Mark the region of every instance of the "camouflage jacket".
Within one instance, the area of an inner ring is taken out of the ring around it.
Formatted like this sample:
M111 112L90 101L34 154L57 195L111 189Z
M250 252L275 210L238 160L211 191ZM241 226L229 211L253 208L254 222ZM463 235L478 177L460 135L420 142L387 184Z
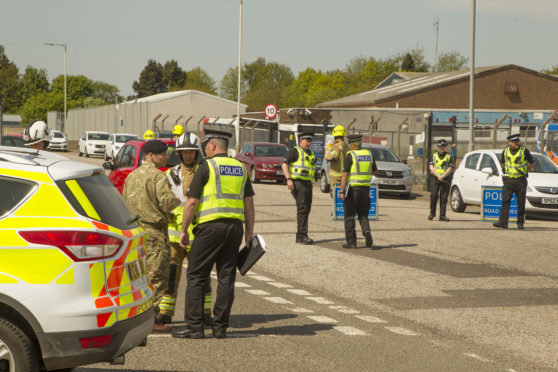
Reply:
M172 192L166 175L161 171L151 162L144 160L143 164L135 170L130 173L126 179L123 190L123 196L130 207L132 212L140 216L141 222L152 224L157 224L168 225L171 211L180 204L180 200L177 199Z

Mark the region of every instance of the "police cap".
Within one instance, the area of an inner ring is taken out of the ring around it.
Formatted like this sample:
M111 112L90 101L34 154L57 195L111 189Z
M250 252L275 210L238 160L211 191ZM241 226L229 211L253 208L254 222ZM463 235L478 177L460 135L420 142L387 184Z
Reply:
M448 145L448 143L445 139L441 139L437 142L437 146L439 147L443 147Z
M507 140L510 141L515 142L519 142L520 140L520 134L516 133L517 134L513 134L507 137Z
M142 152L147 153L159 154L167 151L168 146L164 142L160 140L154 139L155 140L150 140L145 143L142 148Z
M363 135L357 134L347 135L348 141L349 143L353 143L362 142Z
M301 139L311 140L310 141L313 139L313 133L309 132L304 132L306 133L302 133L299 137Z
M222 139L227 141L232 137L232 133L231 133L224 131L217 130L211 129L204 129L204 138L202 143L204 144L211 139L215 138L216 139Z

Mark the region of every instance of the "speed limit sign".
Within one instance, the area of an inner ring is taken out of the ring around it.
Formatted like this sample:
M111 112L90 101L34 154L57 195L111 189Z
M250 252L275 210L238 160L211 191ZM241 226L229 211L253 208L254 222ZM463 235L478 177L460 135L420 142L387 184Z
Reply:
M277 108L276 106L272 104L268 104L265 108L265 116L269 119L273 119L276 117L277 113Z

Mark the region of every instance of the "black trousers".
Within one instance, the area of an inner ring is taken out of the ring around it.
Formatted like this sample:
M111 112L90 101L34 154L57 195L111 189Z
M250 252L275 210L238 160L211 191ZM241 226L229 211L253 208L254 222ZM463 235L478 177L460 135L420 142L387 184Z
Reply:
M430 214L434 216L436 215L436 205L439 197L440 201L440 216L446 216L446 207L450 189L451 183L451 179L446 179L442 182L438 181L437 177L431 177L431 185L430 192L431 190L430 201Z
M370 233L370 227L368 217L370 206L370 188L365 186L355 186L349 188L348 194L344 201L344 223L346 240L347 244L356 245L355 215L358 215L358 219L360 224L363 235Z
M312 189L313 189L311 181L307 181L295 179L293 180L294 186L294 190L291 192L296 202L297 212L297 231L296 235L297 239L301 239L307 236L308 232L308 217L311 209L312 199Z
M185 318L188 328L194 331L203 331L203 312L206 281L210 280L210 273L216 263L218 282L216 297L214 304L214 330L227 330L231 309L234 299L234 290L236 274L236 265L238 252L243 236L243 226L241 220L218 220L201 224L196 228L194 240L191 247L187 271L186 306Z
M523 223L525 219L525 208L526 198L527 180L524 176L520 178L504 178L502 193L502 204L499 218L499 222L506 225L508 225L510 204L514 193L515 193L518 205L517 222L519 223Z

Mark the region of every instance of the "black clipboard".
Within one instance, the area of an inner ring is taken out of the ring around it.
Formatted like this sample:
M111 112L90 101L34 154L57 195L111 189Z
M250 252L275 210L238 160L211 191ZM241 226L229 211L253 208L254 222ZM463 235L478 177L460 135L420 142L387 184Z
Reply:
M239 251L237 259L237 267L241 275L245 275L263 255L266 251L265 242L260 235L256 234L250 241L249 245L244 247Z

